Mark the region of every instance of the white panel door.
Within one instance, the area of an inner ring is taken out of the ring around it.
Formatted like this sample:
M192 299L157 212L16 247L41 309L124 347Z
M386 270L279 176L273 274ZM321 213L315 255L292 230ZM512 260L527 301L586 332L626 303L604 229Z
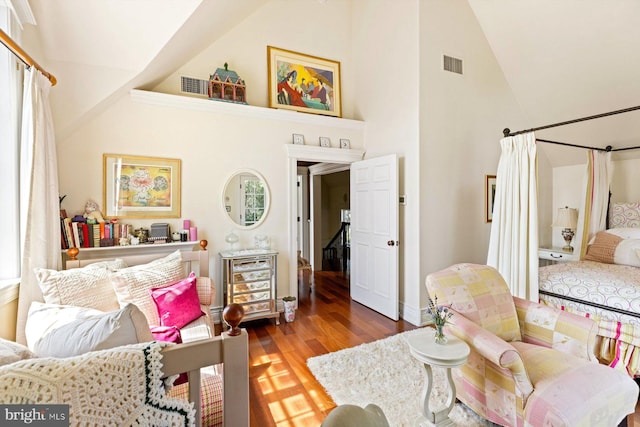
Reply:
M351 163L350 189L351 197L351 298L356 301L394 320L399 319L398 262L398 163L396 154Z

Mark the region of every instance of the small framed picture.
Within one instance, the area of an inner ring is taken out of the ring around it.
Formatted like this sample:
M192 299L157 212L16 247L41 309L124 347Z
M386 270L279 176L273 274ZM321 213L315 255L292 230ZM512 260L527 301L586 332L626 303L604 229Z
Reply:
M319 137L319 143L321 147L331 147L330 137Z
M492 222L494 202L495 202L496 186L496 175L485 175L485 222L488 223Z
M340 139L340 148L347 149L351 148L350 147L350 140L348 139Z
M303 145L304 143L304 135L300 134L293 134L293 144Z

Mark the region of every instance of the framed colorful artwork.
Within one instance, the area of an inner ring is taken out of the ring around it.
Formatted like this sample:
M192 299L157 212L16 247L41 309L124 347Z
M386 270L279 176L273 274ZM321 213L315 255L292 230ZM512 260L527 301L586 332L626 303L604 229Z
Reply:
M267 45L269 97L269 106L273 108L286 109L296 111L337 117L341 117L341 99L340 66L339 62L269 46Z
M175 159L122 155L116 154L103 154L103 204L106 216L110 218L179 218L181 214L181 160Z
M495 202L496 186L496 175L485 175L485 222L489 223L492 222L494 202Z

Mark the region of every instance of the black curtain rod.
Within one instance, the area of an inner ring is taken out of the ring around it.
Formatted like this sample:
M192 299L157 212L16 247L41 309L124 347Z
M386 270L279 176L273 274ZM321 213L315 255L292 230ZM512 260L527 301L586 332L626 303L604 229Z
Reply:
M640 110L640 106L631 107L591 116L581 118L558 123L548 125L530 129L526 130L522 130L512 133L508 127L503 130L503 135L506 137L546 129L590 120L624 113L633 111Z
M536 138L536 142L541 142L554 144L572 147L588 149L600 151L604 151L608 152L613 151L617 151L619 150L614 150L611 145L607 146L606 148L592 147L579 145L555 141ZM640 148L640 147L633 147L636 148Z

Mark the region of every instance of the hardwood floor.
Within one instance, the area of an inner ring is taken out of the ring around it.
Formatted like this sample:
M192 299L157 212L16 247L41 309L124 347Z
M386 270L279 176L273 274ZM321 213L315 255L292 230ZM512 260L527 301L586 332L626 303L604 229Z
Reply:
M341 272L315 272L312 277L306 274L307 280L301 281L296 319L291 323L285 323L282 316L280 326L276 326L272 320L258 320L243 325L249 334L251 425L256 427L277 426L318 426L335 405L307 368L306 360L311 357L377 340L416 327L402 320L395 322L351 300ZM310 283L313 289L309 293Z
M300 285L299 294L299 305L294 323L285 323L282 316L280 326L276 326L273 320L259 320L243 324L249 335L250 386L250 418L252 427L282 426L298 426L311 427L318 426L335 405L307 368L306 360L311 357L373 341L407 330L415 329L414 325L402 320L395 322L351 300L343 275L339 272L317 272L312 275L306 274ZM636 408L634 426L640 427L640 403Z

